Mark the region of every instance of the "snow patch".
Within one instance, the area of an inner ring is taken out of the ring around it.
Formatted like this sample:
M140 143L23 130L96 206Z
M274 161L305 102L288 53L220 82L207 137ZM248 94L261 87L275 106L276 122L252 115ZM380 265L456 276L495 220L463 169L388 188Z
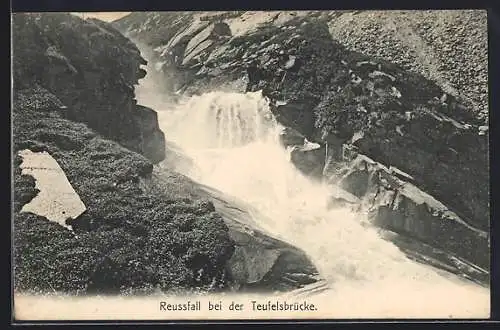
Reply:
M64 172L55 159L48 152L34 152L27 149L19 152L19 155L24 159L21 164L22 174L32 176L36 181L36 188L41 192L28 203L23 206L20 212L30 212L46 218L72 231L71 226L65 223L68 218L74 219L81 215L86 209L86 207L71 185Z

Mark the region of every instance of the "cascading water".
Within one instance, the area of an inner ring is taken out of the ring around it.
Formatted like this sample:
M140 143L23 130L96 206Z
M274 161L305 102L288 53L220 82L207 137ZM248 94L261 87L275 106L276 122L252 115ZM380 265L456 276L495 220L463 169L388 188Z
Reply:
M279 144L280 125L276 122L260 92L242 94L213 92L184 99L172 109L156 109L159 113L159 121L168 141L177 145L191 161L192 166L180 165L175 169L203 184L210 186L242 200L251 205L263 215L262 219L255 219L263 228L305 251L309 255L330 288L320 293L343 317L376 315L409 317L416 316L424 317L431 311L435 317L454 315L472 317L478 315L482 317L489 315L489 290L450 275L442 274L430 267L410 260L393 244L381 238L376 229L367 224L366 216L343 208L332 209L328 207L328 200L333 188L311 181L299 172L290 161L289 152ZM148 106L148 100L139 98L139 102Z

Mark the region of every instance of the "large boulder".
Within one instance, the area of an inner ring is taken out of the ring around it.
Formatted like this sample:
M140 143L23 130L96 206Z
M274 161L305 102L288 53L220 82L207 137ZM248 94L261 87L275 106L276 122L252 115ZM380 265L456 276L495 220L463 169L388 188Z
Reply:
M436 82L453 96L460 97L469 104L471 109L488 119L488 47L487 12L483 10L430 10L428 11L362 11L355 13L347 11L328 19L329 30L333 37L348 48L378 58L382 58L400 65L408 70L419 73ZM375 35L377 42L373 42Z
M378 226L388 229L405 236L414 238L429 245L443 250L450 254L471 262L485 269L489 269L489 236L487 232L476 228L445 205L417 187L412 181L412 177L399 169L393 167L389 168L363 155L358 155L348 166L349 170L338 182L339 186L361 199L369 211L371 220Z
M293 129L299 132L309 139L312 137L314 129L314 124L315 118L312 110L313 106L310 102L306 101L299 102L291 102L284 104L279 104L277 105L271 104L271 108L277 119L285 126Z
M231 36L231 31L229 27L226 23L222 22L219 22L208 25L207 27L190 39L186 46L184 53L184 58L181 65L187 65L191 60L196 58L199 55L204 52L219 39Z
M294 129L287 127L285 127L280 133L280 143L285 147L300 146L304 145L305 141L305 137Z
M138 105L135 114L134 112L139 128L140 134L142 138L142 142L140 146L140 152L149 159L156 163L161 162L165 157L165 138L164 133L159 129L158 116L157 112L150 108Z
M214 204L216 209L222 216L229 229L229 233L235 244L235 250L227 265L236 289L240 290L265 291L275 290L284 291L295 289L314 282L318 281L318 272L307 255L299 249L273 236L258 226L258 222L263 220L255 218L260 214L238 201L233 200L217 191L207 188L203 188L207 195Z
M241 226L235 226L232 220L227 218L226 222L230 228L230 236L235 242L235 250L228 264L230 275L239 291L248 289L265 291L276 290L284 291L299 288L305 285L316 282L318 274L315 268L311 263L307 255L298 249L292 246L263 233L252 229L245 229Z

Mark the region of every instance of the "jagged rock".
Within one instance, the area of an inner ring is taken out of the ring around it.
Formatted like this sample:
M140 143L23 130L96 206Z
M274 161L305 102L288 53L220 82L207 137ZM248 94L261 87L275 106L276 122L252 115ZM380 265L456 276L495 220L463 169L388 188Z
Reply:
M294 129L302 134L307 138L309 138L312 136L314 129L314 119L311 104L306 101L301 102L289 102L283 105L279 105L272 109L277 119L286 126Z
M384 72L378 71L374 71L369 74L370 79L371 78L382 77L389 79L392 83L393 82L397 79L396 78Z
M338 41L350 49L395 62L409 70L420 73L437 82L451 92L455 90L454 97L458 94L467 96L473 105L471 110L479 112L488 108L487 77L487 18L486 11L474 10L440 10L436 11L363 11L354 18L350 13L342 13L338 16L328 20L329 29L334 39ZM459 32L466 27L468 33ZM375 35L378 42L373 42ZM480 90L475 91L478 86Z
M187 44L184 54L185 59L198 45L199 45L203 42L207 41L207 40L212 34L214 29L214 25L210 25L203 29L203 30L192 37Z
M323 170L323 176L326 181L335 181L341 167L338 165L343 163L345 159L344 144L347 142L346 139L341 139L333 135L329 135L331 136L324 137L325 145L325 164Z
M230 236L236 243L235 251L228 264L229 270L232 278L236 283L239 290L252 289L252 291L275 290L287 290L300 287L317 281L316 276L317 272L304 253L294 247L257 232L247 233L241 230L230 230ZM291 282L286 279L297 273L305 275L297 281Z
M470 131L467 126L455 125L454 120L446 121L447 117L419 114L419 118L413 118L408 124L399 126L403 136L394 129L394 133L388 134L388 125L373 130L374 133L356 142L361 152L372 155L383 162L397 167L414 177L416 184L423 187L434 196L480 228L486 230L489 225L488 187L478 182L488 182L488 143L486 138ZM394 142L390 144L386 143L389 135Z
M206 53L208 48L213 45L216 45L218 40L222 38L231 36L231 32L229 27L226 23L222 22L217 22L209 25L200 32L194 34L187 44L184 53L182 63L183 67L193 63L194 59L198 59L201 54L205 52Z
M181 28L181 31L171 39L168 40L167 47L172 48L176 47L180 44L185 42L185 40L189 40L200 31L206 28L210 23L206 21L197 20L193 20L190 24L184 26L184 29Z
M369 206L371 220L377 225L394 231L400 234L415 238L433 246L437 247L486 268L489 268L489 240L487 232L473 227L443 204L408 181L408 177L404 180L398 178L400 171L388 168L364 156L360 155L351 163L349 172L340 180L339 185L344 189L360 198Z

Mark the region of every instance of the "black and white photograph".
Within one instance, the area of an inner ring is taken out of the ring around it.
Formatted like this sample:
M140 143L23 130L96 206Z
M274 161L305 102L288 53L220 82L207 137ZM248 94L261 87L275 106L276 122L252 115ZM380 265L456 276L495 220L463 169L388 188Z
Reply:
M490 195L488 61L488 23L486 10L277 10L266 11L23 12L11 13L12 75L12 265L14 320L209 320L350 319L485 319L490 317Z

